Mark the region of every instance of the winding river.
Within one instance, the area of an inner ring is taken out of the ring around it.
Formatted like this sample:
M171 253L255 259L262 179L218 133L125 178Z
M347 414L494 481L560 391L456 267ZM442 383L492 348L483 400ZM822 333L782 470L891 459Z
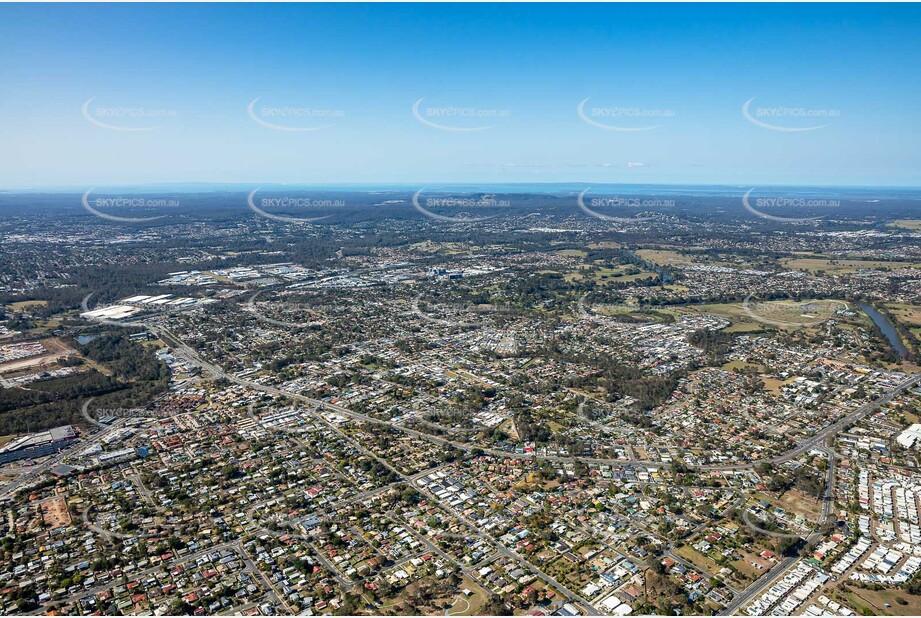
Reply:
M887 317L882 314L869 304L865 303L857 303L860 308L867 314L880 330L888 341L896 353L903 359L908 355L908 349L902 341L898 333Z

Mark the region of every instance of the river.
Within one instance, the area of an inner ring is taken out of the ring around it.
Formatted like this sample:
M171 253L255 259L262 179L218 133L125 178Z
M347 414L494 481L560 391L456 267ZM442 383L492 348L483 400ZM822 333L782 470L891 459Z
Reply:
M902 341L898 333L887 317L882 314L869 304L865 303L857 303L860 308L867 314L880 330L888 341L896 353L903 359L908 355L908 349Z

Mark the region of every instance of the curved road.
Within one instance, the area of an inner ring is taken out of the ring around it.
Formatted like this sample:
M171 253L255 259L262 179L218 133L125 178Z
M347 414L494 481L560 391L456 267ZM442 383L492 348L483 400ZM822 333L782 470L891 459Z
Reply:
M384 425L424 440L466 451L477 449L495 456L522 459L538 459L565 462L579 461L607 465L632 465L661 468L671 465L661 461L590 458L517 453L459 442L412 429L400 424L368 416L341 406L235 376L227 373L219 367L201 358L198 353L165 328L158 326L148 326L158 337L184 353L191 361L215 375L236 384L266 393L297 400L317 407L321 407L341 415L372 424ZM779 464L797 457L823 443L829 436L833 435L889 402L900 393L921 381L921 374L915 374L873 401L863 405L841 419L816 433L788 451L772 458L734 464L691 466L692 469L703 471L726 471L750 469L762 463Z

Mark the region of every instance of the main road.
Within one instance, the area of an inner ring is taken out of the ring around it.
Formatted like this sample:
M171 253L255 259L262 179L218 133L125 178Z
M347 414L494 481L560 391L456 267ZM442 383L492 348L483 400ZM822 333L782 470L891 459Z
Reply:
M523 459L539 459L562 462L580 461L605 465L633 465L660 468L667 467L671 464L659 461L560 456L531 453L518 453L460 442L413 429L391 421L376 418L354 411L342 406L229 374L219 367L201 358L199 354L163 326L148 326L159 338L184 354L190 361L218 377L255 390L300 401L357 420L372 424L384 425L401 432L432 442L466 451L478 450L496 456ZM762 463L778 464L797 457L820 445L828 438L889 402L900 393L921 381L921 374L916 374L897 385L873 401L861 406L841 419L802 441L792 449L772 458L734 464L694 466L690 467L702 471L728 471L750 469Z
M799 560L799 556L790 556L784 558L776 567L754 582L740 595L736 596L730 604L724 608L720 615L736 615L738 610L763 590L771 585L780 578ZM807 545L816 541L821 537L821 529L828 520L834 503L836 475L836 455L832 447L823 447L822 450L827 454L828 460L825 488L823 492L823 503L821 515L818 524L806 539ZM749 521L747 510L743 514L743 518L747 525L752 526ZM784 537L789 535L773 533L756 528L758 532L773 534Z
M585 458L517 453L485 447L474 446L412 429L400 424L368 416L341 406L242 378L229 374L219 367L201 358L198 353L167 329L160 326L148 326L152 331L165 342L183 353L189 360L218 377L255 390L300 401L350 418L368 423L383 425L421 439L467 451L476 449L494 456L569 462L577 460L606 465L634 465L660 468L669 465L659 461L609 459L601 458ZM843 429L855 423L889 402L902 392L921 381L921 374L916 374L895 386L873 401L865 404L801 442L793 448L773 458L742 463L710 466L693 466L700 471L726 471L750 469L762 463L778 464L796 458L814 448L825 451L829 457L821 520L823 524L827 520L834 501L835 457L833 452L822 447L823 443ZM725 615L733 615L748 601L779 578L797 561L799 557L786 557L775 567L770 575L760 578L735 599L721 613ZM572 595L590 610L596 610L588 602L577 595ZM819 531L819 526L806 540L811 542L818 538ZM503 554L509 555L507 548L499 547Z

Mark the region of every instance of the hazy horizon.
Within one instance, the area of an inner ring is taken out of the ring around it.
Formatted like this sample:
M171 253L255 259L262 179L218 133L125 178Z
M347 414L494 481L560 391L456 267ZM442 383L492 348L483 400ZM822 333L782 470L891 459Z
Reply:
M7 88L0 107L0 186L39 188L198 182L226 184L244 178L258 183L359 184L464 184L550 182L786 186L921 186L921 155L917 151L921 12L917 5L554 5L235 5L231 12L214 5L6 5L0 6L0 76Z

